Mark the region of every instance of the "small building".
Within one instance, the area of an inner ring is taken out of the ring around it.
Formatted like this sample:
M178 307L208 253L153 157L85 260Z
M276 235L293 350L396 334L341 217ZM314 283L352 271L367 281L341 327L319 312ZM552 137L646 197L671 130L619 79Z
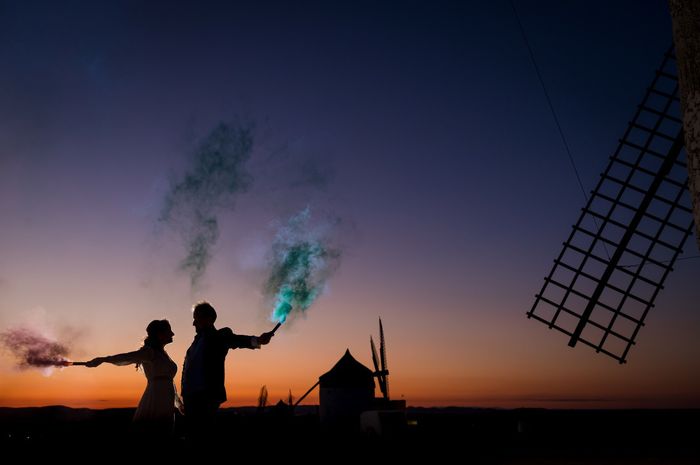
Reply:
M342 358L336 363L332 369L319 377L320 395L320 421L323 428L336 429L359 430L360 426L360 414L364 411L369 410L373 407L375 385L373 372L355 359L347 349Z

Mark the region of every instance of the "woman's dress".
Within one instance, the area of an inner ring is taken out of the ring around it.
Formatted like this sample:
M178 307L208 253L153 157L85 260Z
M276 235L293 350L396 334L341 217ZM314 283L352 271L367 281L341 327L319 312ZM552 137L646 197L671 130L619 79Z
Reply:
M134 416L134 422L146 426L151 425L159 429L171 429L173 425L175 409L179 406L179 399L173 381L177 371L177 366L165 351L146 346L137 351L105 357L105 361L117 365L140 364L147 379L147 384Z

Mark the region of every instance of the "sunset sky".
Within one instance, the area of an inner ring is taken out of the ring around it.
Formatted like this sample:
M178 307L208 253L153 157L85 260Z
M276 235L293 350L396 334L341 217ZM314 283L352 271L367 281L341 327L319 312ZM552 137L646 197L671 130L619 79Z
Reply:
M218 325L246 335L271 330L270 309L262 295L267 257L277 226L304 208L342 219L332 234L342 249L340 264L322 295L303 316L286 324L262 351L233 350L227 358L227 406L255 404L260 386L267 385L271 400L301 395L349 349L359 361L371 367L369 336L378 334L378 316L385 322L391 396L421 406L547 407L551 408L700 407L700 286L700 261L693 237L669 278L624 365L583 346L568 348L568 339L525 317L584 200L508 1L489 2L374 1L320 2L106 2L0 1L0 331L24 325L70 343L75 361L138 349L151 319L169 318L176 338L165 348L180 368L193 336L191 304L206 298L219 312ZM514 0L586 190L594 187L673 37L665 0ZM196 145L220 122L253 124L255 142L248 168L253 181L231 208L219 211L219 235L210 265L197 286L177 267L185 252L178 236L157 224L168 188L185 170ZM52 371L18 370L11 354L0 353L0 406L62 405L97 408L135 406L146 384L142 373L131 367L70 368ZM306 402L319 402L317 391Z

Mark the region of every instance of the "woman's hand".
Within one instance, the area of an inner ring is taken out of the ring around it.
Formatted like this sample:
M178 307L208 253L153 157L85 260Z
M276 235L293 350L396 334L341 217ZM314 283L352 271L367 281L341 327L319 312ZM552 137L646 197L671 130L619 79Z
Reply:
M103 363L105 361L103 357L98 357L86 362L85 366L90 367L96 367Z

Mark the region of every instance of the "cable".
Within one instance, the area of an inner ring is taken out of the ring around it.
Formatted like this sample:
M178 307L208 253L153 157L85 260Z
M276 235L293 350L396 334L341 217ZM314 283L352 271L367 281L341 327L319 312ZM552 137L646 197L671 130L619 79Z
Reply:
M589 199L583 184L567 141L548 92L535 58L534 53L527 38L526 33L515 6L513 0L508 0L512 8L522 36L528 51L532 63L542 88L543 92L552 115L564 147L569 159L579 186L587 204ZM604 242L602 245L606 255L610 261L611 256ZM594 216L593 220L597 228L601 228Z
M535 58L516 8L512 0L509 1L512 8L522 36L529 53L529 55L535 70L554 120L574 172L580 188L587 203L588 201L588 196L582 182L568 144L550 98Z
M700 255L693 255L693 256L677 258L676 261L678 261L694 259L700 258ZM640 266L643 263L636 263L638 264L628 265L619 265L619 268L631 268ZM666 264L671 262L671 260L661 261L660 263Z

